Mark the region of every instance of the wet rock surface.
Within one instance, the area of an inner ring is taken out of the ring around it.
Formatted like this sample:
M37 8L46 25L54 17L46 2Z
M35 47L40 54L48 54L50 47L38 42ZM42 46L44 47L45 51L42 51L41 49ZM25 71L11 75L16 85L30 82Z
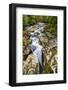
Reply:
M23 74L38 74L40 73L40 69L42 66L43 68L41 74L43 74L46 73L44 74L50 73L48 74L53 73L57 73L57 63L58 65L57 60L57 40L54 35L53 35L49 32L48 32L46 27L48 26L44 23L36 23L38 24L26 27L26 30L22 32L24 32L23 48ZM34 45L35 47L35 48L30 46ZM39 56L40 58L37 57ZM38 56L37 54L38 52ZM41 67L40 66L41 64Z

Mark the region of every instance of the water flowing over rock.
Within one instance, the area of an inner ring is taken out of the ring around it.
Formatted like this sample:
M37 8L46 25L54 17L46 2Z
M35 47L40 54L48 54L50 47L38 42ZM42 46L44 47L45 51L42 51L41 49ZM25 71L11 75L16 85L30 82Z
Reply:
M47 31L46 26L48 26L44 23L39 23L41 22L38 23L35 25L30 26L26 27L26 31L27 30L30 37L29 40L30 38L31 42L26 48L25 50L24 48L24 53L25 55L23 56L27 55L26 61L25 59L24 62L23 66L25 67L23 67L24 69L23 68L24 72L22 73L26 74L30 74L39 73L39 69L40 69L39 65L40 63L41 67L44 67L42 71L42 73L56 73L57 71L57 58L56 60L57 54L57 39L53 36L55 35L53 35L49 32ZM31 48L32 54L29 54L30 50ZM50 70L49 72L47 71ZM29 47L30 45L30 49ZM43 56L44 54L44 58Z

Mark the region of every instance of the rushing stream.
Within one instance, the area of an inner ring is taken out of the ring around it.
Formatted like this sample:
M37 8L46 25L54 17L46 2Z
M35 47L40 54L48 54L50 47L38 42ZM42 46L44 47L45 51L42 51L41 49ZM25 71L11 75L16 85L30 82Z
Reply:
M39 62L42 67L42 48L43 48L41 44L40 46L39 36L41 36L41 31L44 29L41 27L38 26L38 27L35 31L30 33L31 37L29 38L32 40L31 47L32 50L34 55L36 56L38 61L37 62L38 64ZM40 26L41 26L42 23L40 23Z
M42 48L43 48L39 43L39 39L35 36L33 37L31 37L32 42L31 46L33 53L37 58L38 61L36 62L39 63L42 65Z
M38 23L35 25L27 27L27 29L29 36L30 43L28 47L26 48L28 49L24 49L24 61L25 59L24 64L24 74L31 74L38 73L36 74L41 73L56 73L57 71L57 57L56 59L57 55L57 39L55 38L54 37L51 33L47 32L46 25L47 24L42 23ZM30 49L32 52L30 53L34 52L32 53L34 54L29 54ZM38 66L38 67L35 66L39 65Z

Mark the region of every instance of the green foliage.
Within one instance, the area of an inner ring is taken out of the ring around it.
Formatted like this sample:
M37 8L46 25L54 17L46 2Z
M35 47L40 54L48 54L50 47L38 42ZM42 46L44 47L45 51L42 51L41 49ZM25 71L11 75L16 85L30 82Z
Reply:
M49 23L55 25L57 22L57 17L55 16L50 16L47 18L48 22Z
M57 36L57 31L54 27L50 27L48 30L48 32L49 32L53 35Z
M24 24L23 22L24 26L30 25L29 24L29 20L30 22L29 18L30 19L28 15L24 15L23 18L23 20Z
M45 65L45 68L44 73L49 74L49 73L53 73L53 71L48 63Z
M36 20L35 16L30 16L30 19L29 24L31 25L36 24Z
M39 22L43 22L43 23L47 24L47 31L51 33L52 35L57 36L57 17L55 16L42 16L28 15L24 15L23 18L23 25L24 27L36 24Z
M43 22L55 25L56 23L57 25L57 17L55 16L40 16L28 15L24 15L23 18L24 25L28 26L26 25L36 24L38 22Z

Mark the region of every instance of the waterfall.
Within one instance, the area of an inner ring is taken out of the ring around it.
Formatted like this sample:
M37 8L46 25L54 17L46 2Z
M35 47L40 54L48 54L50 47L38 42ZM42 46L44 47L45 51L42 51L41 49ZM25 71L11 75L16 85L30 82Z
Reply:
M38 61L35 62L40 63L41 67L42 65L42 48L44 48L40 45L39 40L39 38L37 34L38 34L38 29L37 31L36 29L37 32L32 32L31 35L30 39L32 40L31 47L32 50L34 55L36 56Z

